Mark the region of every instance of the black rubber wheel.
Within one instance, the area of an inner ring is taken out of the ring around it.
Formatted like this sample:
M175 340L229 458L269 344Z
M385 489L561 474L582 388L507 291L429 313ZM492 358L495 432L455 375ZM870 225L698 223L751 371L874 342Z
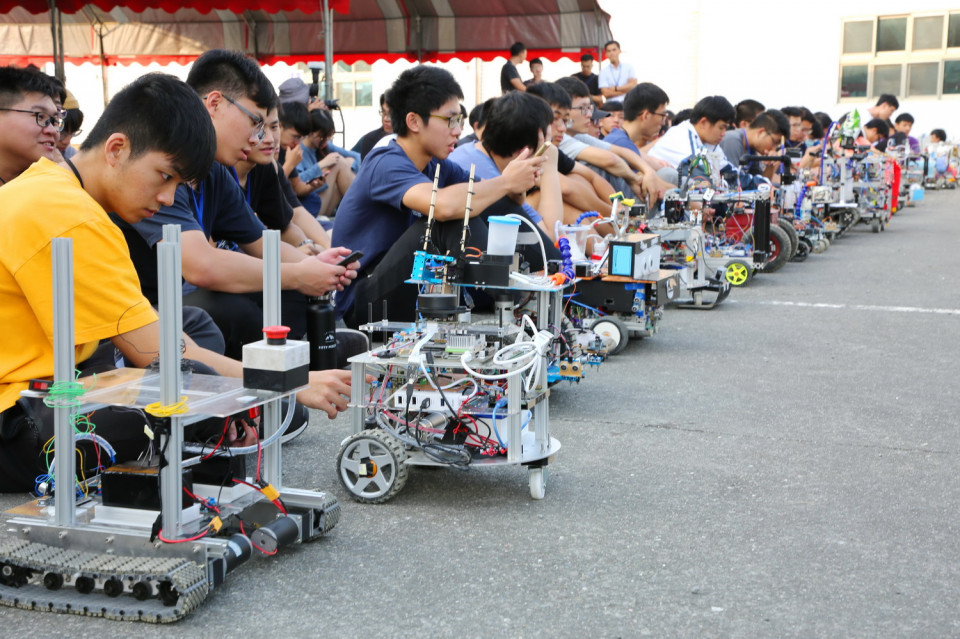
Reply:
M778 224L786 233L790 241L790 256L788 259L795 257L799 248L799 235L791 220L783 217L777 219Z
M44 586L49 590L59 590L63 586L64 580L63 576L60 573L50 572L45 574L43 580Z
M402 489L408 478L407 454L404 445L390 434L382 430L365 430L355 434L344 441L337 458L337 473L341 482L355 500L362 503L382 503L389 500Z
M119 579L111 578L106 580L103 585L104 593L110 597L116 597L123 593L124 587L122 582Z
M96 584L94 579L86 576L80 576L75 580L74 585L76 591L81 594L90 594L94 589Z
M618 318L611 316L606 316L595 319L590 325L589 329L598 335L608 346L608 354L615 355L621 353L626 347L629 340L629 333L624 323Z
M771 225L770 230L770 244L768 250L770 255L761 272L766 273L773 273L780 269L788 261L787 252L789 245L789 239L783 229L778 225ZM753 235L752 231L748 231L743 235L742 243L754 245Z

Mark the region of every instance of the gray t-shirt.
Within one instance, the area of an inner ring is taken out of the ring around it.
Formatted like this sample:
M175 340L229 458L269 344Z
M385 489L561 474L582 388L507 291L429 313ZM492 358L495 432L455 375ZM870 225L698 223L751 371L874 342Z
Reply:
M748 144L746 138L746 129L735 129L726 132L719 145L724 154L731 164L735 166L739 166L740 157L748 153Z

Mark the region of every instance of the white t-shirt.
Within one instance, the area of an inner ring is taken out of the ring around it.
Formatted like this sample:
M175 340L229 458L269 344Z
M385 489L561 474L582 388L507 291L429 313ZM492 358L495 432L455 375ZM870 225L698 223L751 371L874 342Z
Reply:
M693 125L687 120L669 129L657 142L647 154L667 162L671 167L675 168L686 158L696 154L705 156L716 171L730 164L722 150L716 145L705 145Z
M615 67L609 63L601 68L599 75L598 86L601 88L612 88L625 85L631 78L636 79L637 77L634 68L628 63L622 61ZM613 101L623 102L624 95L608 98Z
M682 160L698 152L705 147L694 126L687 120L670 128L656 143L649 151L649 155L667 162L671 167L676 168Z

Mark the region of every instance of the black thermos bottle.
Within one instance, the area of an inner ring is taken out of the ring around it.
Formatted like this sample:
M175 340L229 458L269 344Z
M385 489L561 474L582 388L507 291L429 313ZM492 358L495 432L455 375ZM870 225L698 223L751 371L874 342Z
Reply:
M334 311L329 294L318 297L312 297L308 299L307 314L307 335L310 346L310 370L327 370L336 368L337 362Z

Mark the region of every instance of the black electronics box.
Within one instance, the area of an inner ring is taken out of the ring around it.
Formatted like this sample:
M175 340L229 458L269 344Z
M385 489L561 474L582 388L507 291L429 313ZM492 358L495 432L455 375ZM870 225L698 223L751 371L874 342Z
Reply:
M510 281L510 273L514 258L513 255L506 256L484 255L478 260L468 260L465 266L463 282L480 286L508 286Z
M161 508L159 466L153 465L148 466L133 462L113 466L105 470L101 475L102 504L107 506L159 511ZM183 487L192 492L193 478L191 470L183 470ZM184 509L192 505L194 500L181 490L181 504Z

